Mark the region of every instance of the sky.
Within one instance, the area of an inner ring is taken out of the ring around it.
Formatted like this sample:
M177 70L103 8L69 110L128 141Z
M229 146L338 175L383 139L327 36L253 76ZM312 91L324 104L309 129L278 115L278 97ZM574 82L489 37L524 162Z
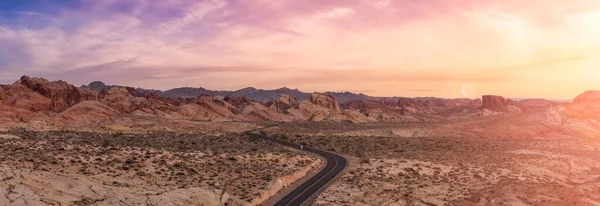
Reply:
M309 91L348 91L377 96L396 96L477 97L483 94L494 94L517 98L536 98L569 99L587 90L600 89L600 0L329 0L101 0L1 0L0 5L0 83L9 84L26 75L66 81L79 86L98 79L106 83L164 90L176 87L201 87L217 90L235 90L250 86L265 89L286 87Z

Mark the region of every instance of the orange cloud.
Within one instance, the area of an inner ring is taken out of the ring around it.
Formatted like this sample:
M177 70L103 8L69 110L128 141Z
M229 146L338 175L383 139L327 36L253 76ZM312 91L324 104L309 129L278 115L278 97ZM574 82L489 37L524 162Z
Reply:
M368 0L301 1L297 0L280 1L222 0L196 1L160 1L140 0L136 4L118 7L119 1L101 2L87 2L87 6L58 10L55 16L43 15L50 23L41 27L19 27L0 25L0 50L0 59L10 59L9 63L0 64L1 79L15 79L23 73L53 76L82 84L89 80L113 79L119 83L132 83L124 77L135 79L133 83L150 88L165 88L183 86L200 86L216 89L235 89L247 86L276 88L286 86L315 91L372 89L374 95L385 96L427 94L425 90L439 90L439 96L460 98L460 85L467 83L476 84L479 92L518 97L570 98L585 90L600 87L599 61L600 31L600 0L533 0L526 3L514 0L499 1L447 0L414 1ZM136 57L135 62L124 63L118 60ZM114 11L110 8L130 8L123 11Z

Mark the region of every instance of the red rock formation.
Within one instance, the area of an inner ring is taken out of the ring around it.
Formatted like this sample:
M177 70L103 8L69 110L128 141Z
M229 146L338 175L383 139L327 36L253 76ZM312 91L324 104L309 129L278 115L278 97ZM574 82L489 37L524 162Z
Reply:
M92 90L78 88L65 82L60 80L58 81L49 82L48 80L41 78L32 78L28 76L22 76L20 83L23 85L45 97L49 98L51 101L51 106L47 110L59 111L67 108L83 101L92 100L98 100L98 93Z
M336 113L340 113L342 112L339 104L337 100L331 95L327 95L320 93L313 93L308 97L308 101L318 106L324 107L329 109L332 112Z
M153 100L157 100L165 102L169 102L168 99L163 97L159 94L155 92L141 92L136 89L132 87L125 87L129 94L134 97L140 97ZM176 100L175 102L177 102Z
M600 90L593 90L591 91L587 91L580 95L575 98L572 103L575 104L588 103L592 102L596 102L600 101Z
M391 106L393 107L398 105L396 101L390 98L381 98L379 101L380 103L384 105Z
M367 99L363 100L351 101L347 102L342 106L346 109L357 111L369 117L373 117L377 119L388 120L399 119L395 117L406 115L429 114L444 114L449 115L457 113L466 113L477 110L477 108L481 106L481 100L463 99L449 99L427 98L401 98L396 101L391 101L390 99L370 100Z
M2 101L7 105L17 108L24 109L32 111L47 111L51 108L52 102L49 98L45 97L38 93L33 91L26 86L17 81L8 88L4 90L4 96Z
M212 95L201 94L198 98L197 104L210 109L216 112L225 116L230 116L230 114L226 112L222 112L222 111L227 110L231 113L235 114L239 114L241 111L241 109L233 105L232 105L225 101L216 97L210 96Z
M246 105L252 102L253 102L245 97L235 96L228 96L223 99L223 100L228 103L241 109Z
M600 121L600 91L588 91L576 97L571 104L566 107L565 113L567 116L581 120L590 119L595 119Z
M125 87L125 88L130 95L134 97L146 97L146 94L143 93L138 91L134 88L130 87Z
M275 102L271 105L271 108L275 109L280 112L286 111L291 108L297 108L298 106L298 102L296 98L292 96L290 96L286 94L280 94L277 98Z
M369 103L370 103L369 100L356 100L352 101L349 101L344 104L343 107L350 110L358 110L358 111L366 116L369 116L369 114L372 108ZM386 105L382 102L384 101L382 100L378 103L381 105Z
M397 103L399 107L407 107L405 106L412 107L419 107L423 106L423 104L417 100L412 98L406 98L402 97L404 98L400 98Z
M504 97L492 95L485 95L482 97L483 103L481 109L487 109L492 111L505 112L514 112L518 109L519 111L521 106L518 102L508 99L505 99Z
M404 97L399 99L397 105L401 108L401 112L403 115L424 114L434 114L435 110L434 106L436 106L436 102L433 102L436 100L424 100L413 98L406 98Z
M148 98L148 95L147 95L124 88L113 87L113 88L106 90L101 91L100 95L102 101L106 103L111 107L123 113L129 113L133 112L137 110L142 110L146 112L155 114L160 112L169 113L177 111L177 108L173 105L159 99ZM130 94L133 93L143 97L136 97Z

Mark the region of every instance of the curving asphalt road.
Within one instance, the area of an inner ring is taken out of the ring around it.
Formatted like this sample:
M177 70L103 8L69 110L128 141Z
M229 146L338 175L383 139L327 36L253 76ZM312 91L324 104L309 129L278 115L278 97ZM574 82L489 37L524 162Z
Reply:
M348 162L344 157L330 152L324 151L309 147L304 146L302 150L316 154L323 157L326 161L326 166L315 175L290 192L274 204L274 206L298 206L306 204L310 204L313 199L324 189L328 186L328 184L347 168ZM300 150L301 145L289 142L263 135L257 134L250 134L251 136L260 138L277 143Z

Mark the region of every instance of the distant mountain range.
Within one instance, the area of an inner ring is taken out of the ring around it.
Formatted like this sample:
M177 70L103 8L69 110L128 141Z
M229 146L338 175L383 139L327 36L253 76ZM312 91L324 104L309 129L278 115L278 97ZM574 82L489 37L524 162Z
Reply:
M217 97L238 96L243 96L249 99L262 102L274 101L280 94L286 94L294 97L300 101L305 100L311 93L303 92L297 89L292 89L285 87L272 90L268 90L258 89L251 87L246 88L235 91L221 91L209 90L201 87L197 88L189 87L184 87L180 88L176 88L164 91L140 88L135 89L141 92L153 92L158 94L161 96L169 98L176 98L197 97L203 94ZM334 97L341 103L357 100L372 99L379 99L383 97L373 97L361 93L341 92L325 92L325 94L330 94ZM107 85L100 81L94 81L87 85L82 85L81 88L89 88L98 92L115 87L124 87L126 86L114 85ZM390 100L398 101L399 97L389 97Z

